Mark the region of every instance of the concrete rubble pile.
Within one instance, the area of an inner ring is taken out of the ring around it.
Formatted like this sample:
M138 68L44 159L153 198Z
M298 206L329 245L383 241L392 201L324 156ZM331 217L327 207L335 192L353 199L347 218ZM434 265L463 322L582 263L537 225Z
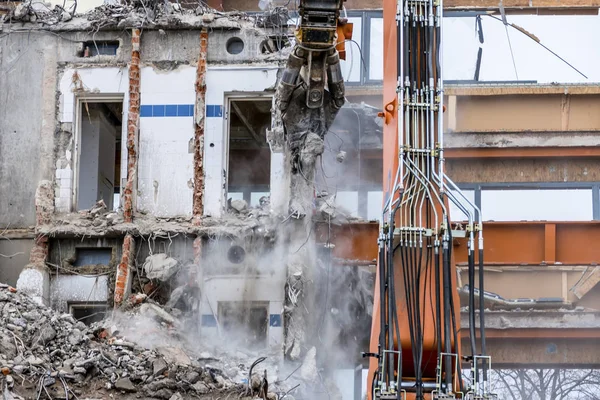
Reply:
M37 303L8 285L0 284L0 391L2 399L47 398L59 399L78 398L129 398L154 398L175 400L190 398L210 398L219 393L250 399L255 398L276 399L275 385L268 386L268 380L276 380L277 369L271 365L256 367L250 379L250 369L255 357L239 351L222 359L220 354L203 351L196 345L194 350L184 339L182 324L172 315L140 294L132 296L126 304L128 311L116 311L112 317L89 327L77 321L69 314L61 314ZM129 340L128 335L153 339L147 343L140 339Z
M70 31L78 31L85 29L101 30L140 27L151 29L174 27L183 28L199 28L207 25L217 28L228 28L235 29L240 28L239 24L245 21L255 21L243 12L221 12L202 5L194 9L184 8L178 3L173 3L166 1L150 0L142 1L136 0L124 1L118 4L108 4L99 6L92 10L85 13L78 13L76 7L64 7L60 5L52 5L39 0L27 0L20 3L10 12L0 19L0 23L36 23L47 30Z

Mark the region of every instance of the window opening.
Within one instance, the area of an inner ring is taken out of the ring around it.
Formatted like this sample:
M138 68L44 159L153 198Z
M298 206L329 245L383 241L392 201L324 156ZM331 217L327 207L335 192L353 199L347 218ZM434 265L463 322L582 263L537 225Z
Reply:
M120 201L121 139L122 115L122 102L92 102L86 101L81 103L79 118L81 130L81 140L79 148L79 164L77 194L77 210L91 209L99 200L103 200L108 210L117 210Z
M104 318L108 309L107 304L103 303L69 303L69 311L73 316L75 320L80 321L87 325L97 322L102 321Z
M271 151L266 139L266 130L271 127L271 114L272 98L265 98L229 99L229 134L228 189L228 200L234 200L242 198L252 206L259 206L262 198L269 196L270 187Z
M73 266L78 267L90 265L109 265L112 255L112 248L76 248L76 257Z
M249 349L256 348L260 348L266 346L268 323L268 302L219 302L218 307L219 321L222 326L223 335L228 339L241 345Z
M81 57L92 57L100 55L107 55L112 56L116 55L117 51L119 47L119 41L108 41L96 40L94 41L89 41L83 42L81 53L78 55Z

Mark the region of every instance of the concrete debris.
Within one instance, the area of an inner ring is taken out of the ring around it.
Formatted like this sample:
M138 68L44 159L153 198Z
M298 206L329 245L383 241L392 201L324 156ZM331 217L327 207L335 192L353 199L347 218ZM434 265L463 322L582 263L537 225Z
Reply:
M241 12L221 12L205 6L200 6L195 9L184 9L180 5L165 1L132 1L101 5L83 14L79 14L74 10L66 10L59 5L49 7L39 0L27 0L18 5L3 17L0 21L27 23L33 24L29 28L56 31L72 31L130 29L134 28L155 29L166 29L174 27L178 29L196 29L207 27L214 29L239 29L245 26L251 28L256 26L256 17L251 17Z
M122 379L118 379L115 383L115 389L120 390L128 392L133 392L137 391L136 387L133 384L129 378L120 378Z
M147 319L140 309L148 304L155 313L160 306L148 303L144 303L122 315L121 319L110 319L88 326L76 321L69 315L61 314L35 302L25 294L13 290L7 285L0 285L0 384L3 388L2 399L38 398L41 391L47 390L51 398L64 398L65 389L81 398L107 398L120 396L110 392L138 393L137 397L184 400L202 394L224 393L218 396L247 399L242 395L248 386L243 382L255 357L237 351L235 355L221 355L208 361L200 361L200 352L184 340L180 334L172 331L172 326L166 326ZM168 340L169 346L155 348L141 346L139 337L147 337L162 341ZM15 385L15 376L26 376L28 381L38 383L33 385ZM269 376L277 377L277 367L270 364L267 368ZM144 324L132 325L137 319ZM133 336L120 336L121 331ZM280 390L290 390L288 386L282 386Z
M94 218L107 212L107 207L103 199L101 199L89 210L89 214Z
M245 200L241 199L236 199L231 201L230 205L232 209L239 213L245 212L248 208L248 204Z
M147 278L152 279L157 279L164 282L169 280L178 270L178 261L170 257L163 253L158 253L147 257L144 263L143 268L146 273Z
M316 348L312 347L305 355L304 360L300 369L300 377L307 382L315 382L318 378L318 373L316 359Z
M326 198L322 199L322 201L318 208L319 211L325 219L334 219L336 216L336 212L335 195L334 197L333 195Z

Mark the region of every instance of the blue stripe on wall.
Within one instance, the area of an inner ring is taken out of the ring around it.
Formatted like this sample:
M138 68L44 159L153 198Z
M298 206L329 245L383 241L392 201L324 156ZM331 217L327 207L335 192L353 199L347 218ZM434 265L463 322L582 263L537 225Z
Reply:
M223 115L223 106L221 105L207 105L206 108L206 117L222 117Z
M273 327L281 327L282 325L281 315L279 314L271 314L270 317L270 326Z
M140 108L140 117L193 117L194 113L194 104L179 104L177 105L142 105Z

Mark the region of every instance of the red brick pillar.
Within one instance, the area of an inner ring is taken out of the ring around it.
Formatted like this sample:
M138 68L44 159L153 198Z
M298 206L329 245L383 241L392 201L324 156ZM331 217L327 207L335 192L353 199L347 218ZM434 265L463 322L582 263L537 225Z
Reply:
M124 192L124 202L123 200L125 222L132 222L134 205L133 194L137 168L137 143L139 128L140 94L140 42L141 34L139 29L132 29L132 49L131 60L129 68L129 104L127 124L127 150L128 154L127 175L127 180Z
M194 224L199 225L203 214L204 176L203 163L204 139L205 109L206 81L206 65L208 37L208 33L206 29L202 29L200 35L200 49L197 67L197 72L195 85L196 93L195 116L194 158L194 181L193 204L193 218Z
M124 239L122 251L122 257L117 270L114 294L114 307L116 308L119 306L129 293L130 289L131 272L131 268L134 262L135 254L134 250L135 244L134 238L131 234L127 234Z

